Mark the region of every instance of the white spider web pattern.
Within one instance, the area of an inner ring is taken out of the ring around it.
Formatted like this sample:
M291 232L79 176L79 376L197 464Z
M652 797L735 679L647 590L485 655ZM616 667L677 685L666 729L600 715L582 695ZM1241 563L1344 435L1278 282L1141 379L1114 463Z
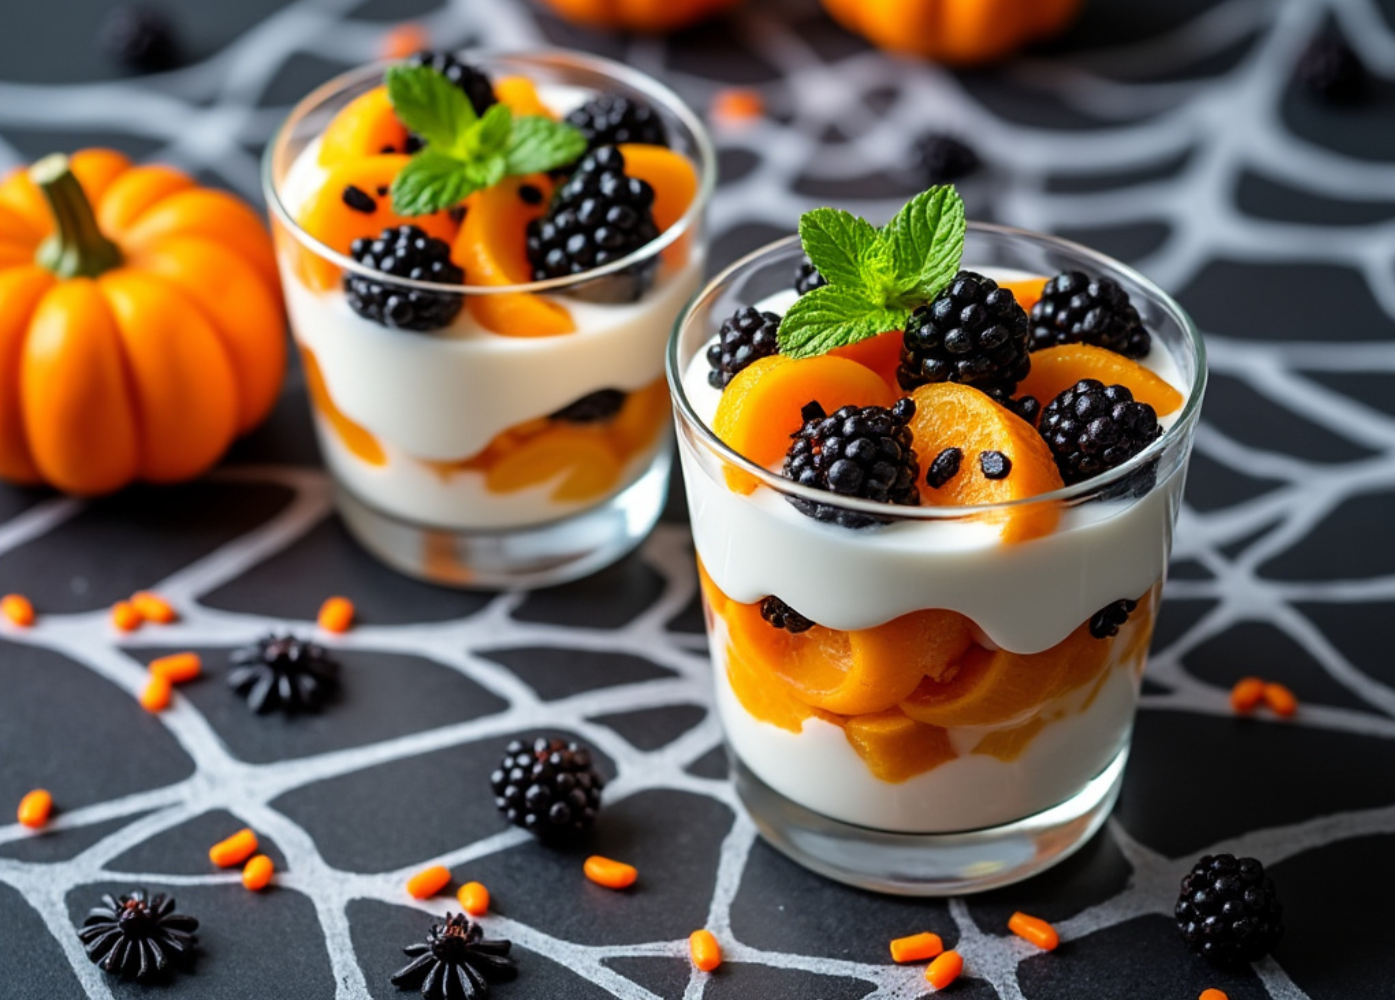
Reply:
M901 166L930 106L944 126L973 134L991 161L1014 164L997 199L999 217L1039 230L1165 220L1170 235L1138 265L1165 287L1181 288L1215 257L1259 263L1302 259L1344 265L1362 273L1385 312L1395 317L1395 222L1332 228L1251 219L1233 206L1235 182L1250 167L1301 191L1358 201L1395 202L1395 170L1309 144L1286 130L1276 108L1294 56L1325 18L1334 15L1373 70L1395 77L1395 40L1372 0L1225 0L1182 27L1150 41L1059 61L1021 61L1009 72L1079 110L1120 124L1082 133L1030 128L993 115L950 74L863 51L829 63L765 4L735 15L736 29L782 73L793 102L789 123L769 120L718 136L724 149L753 153L756 168L724 187L713 208L714 232L758 222L786 229L811 200L793 192L795 178L846 179ZM708 922L730 961L854 978L871 984L870 998L908 1000L926 992L921 970L768 951L742 943L731 931L731 910L755 836L727 784L684 771L721 741L714 716L660 749L643 753L591 718L610 712L709 701L709 666L701 640L664 628L695 596L687 531L663 525L643 549L665 583L659 599L624 628L594 630L520 622L510 615L524 595L504 594L467 619L428 625L363 626L332 642L337 647L416 655L456 671L507 702L507 710L471 721L285 762L250 764L237 760L195 706L180 696L160 720L196 766L185 781L60 814L57 830L140 816L65 862L42 863L0 858L0 883L15 887L39 913L90 997L111 998L110 983L86 958L72 929L65 896L76 887L108 880L177 886L229 883L236 874L186 876L113 870L108 864L130 848L211 809L226 809L277 843L290 864L278 880L312 902L326 941L338 1000L370 996L350 935L347 905L362 898L439 913L441 902L411 903L401 892L404 878L429 862L456 869L518 843L527 835L508 831L395 871L364 875L331 867L308 832L268 804L287 791L384 763L534 727L563 725L601 749L618 767L608 802L664 787L725 802L738 815L722 846ZM1182 656L1241 620L1268 622L1298 642L1328 674L1376 712L1311 704L1293 724L1395 740L1395 690L1356 668L1294 604L1395 598L1395 576L1318 583L1264 580L1255 568L1304 537L1345 498L1395 486L1395 419L1305 378L1303 371L1395 374L1391 345L1241 340L1209 335L1212 367L1376 454L1314 474L1304 461L1245 445L1204 422L1198 452L1283 484L1255 499L1207 513L1184 508L1175 554L1203 565L1211 578L1169 583L1168 597L1213 601L1215 606L1152 659L1148 672L1167 692L1144 696L1144 710L1229 715L1228 692L1185 671ZM286 109L256 107L277 69L298 52L351 63L375 57L383 26L349 19L359 0L295 0L215 56L160 81L50 87L0 83L0 129L110 129L164 143L151 157L217 175L254 197L259 167L248 148L264 142ZM294 501L271 520L152 586L181 607L179 625L114 641L104 612L44 616L35 628L4 637L61 653L135 697L147 674L122 646L233 646L300 623L203 607L198 599L294 543L330 512L329 490L320 470L266 466L221 469L217 480L280 484L294 491ZM547 701L484 653L522 646L629 653L668 667L675 675ZM1067 942L1145 914L1169 914L1179 878L1191 862L1154 853L1114 822L1109 832L1134 871L1124 892L1059 924ZM592 947L553 937L518 921L492 915L488 931L562 962L579 975L627 1000L653 1000L657 995L606 966L607 958L687 955L684 940ZM1269 863L1351 838L1395 831L1395 805L1253 831L1207 848L1259 855ZM545 42L531 16L514 4L452 0L422 21L441 47L472 37L503 48ZM983 933L961 900L950 904L969 975L988 981L1003 1000L1022 998L1017 966L1035 952L1022 941ZM1195 148L1176 176L1103 192L1064 194L1049 188L1048 178L1135 170L1166 161ZM1121 82L1107 74L1153 75L1219 52L1256 33L1258 42L1219 81ZM83 510L81 502L56 498L0 524L0 553L40 537ZM661 41L629 42L628 62L672 81L699 107L723 85L671 69ZM1256 970L1274 1000L1306 997L1272 959ZM821 145L826 126L856 118L867 124L855 143ZM866 94L890 88L898 94L889 109L869 115ZM895 207L889 199L848 203L850 209L882 217ZM1266 526L1270 533L1232 558L1222 549ZM683 1000L702 998L707 977L693 973ZM0 828L0 846L30 835L13 824ZM0 167L20 161L0 139Z

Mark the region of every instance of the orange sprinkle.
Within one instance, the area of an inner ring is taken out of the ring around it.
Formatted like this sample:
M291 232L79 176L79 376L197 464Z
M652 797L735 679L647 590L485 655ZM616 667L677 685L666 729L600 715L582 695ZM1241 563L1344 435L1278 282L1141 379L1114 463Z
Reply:
M347 632L353 622L355 611L353 603L346 598L337 596L328 599L324 602L318 614L318 624L323 630L334 633L342 633Z
M274 872L274 863L269 857L263 854L257 854L247 861L242 873L242 882L245 888L251 891L259 891L265 888L270 882Z
M113 605L110 611L111 621L114 627L123 632L132 632L139 628L143 622L143 616L132 603L125 601L119 601Z
M406 885L407 892L415 899L423 900L434 896L447 886L451 880L451 873L449 869L443 866L437 865L419 871L409 879Z
M19 594L9 594L0 599L0 613L14 625L22 627L28 627L34 623L36 616L32 603L25 597Z
M224 840L212 846L209 850L210 861L217 867L225 868L241 865L258 852L258 836L249 828L244 828Z
M584 872L587 878L595 883L608 888L619 890L627 888L634 884L638 876L637 869L627 864L598 856L592 856L587 858L584 864Z
M429 33L423 26L414 22L405 22L395 26L386 33L380 45L380 55L382 59L390 61L404 59L418 52L431 48Z
M934 958L944 951L943 942L939 935L929 932L895 939L890 944L890 950L893 961L900 963L926 961Z
M20 824L31 829L37 829L43 827L48 821L51 815L53 804L51 794L45 789L35 789L26 794L20 801L17 812L17 819Z
M160 676L152 676L139 696L139 702L144 709L152 713L158 713L168 707L172 696L172 690L170 681Z
M718 91L711 104L710 116L713 121L726 124L738 124L748 122L761 118L765 112L765 103L762 94L756 90L741 88L729 88Z
M1012 933L1045 951L1052 951L1059 945L1059 936L1054 927L1046 921L1018 911L1009 918L1008 927Z
M457 898L464 911L471 916L478 917L484 916L488 912L490 904L490 895L488 889L480 882L468 882L460 887L457 893Z
M1298 711L1298 700L1291 690L1279 683L1265 683L1263 690L1263 699L1266 705L1276 714L1282 717L1291 717Z
M690 954L694 966L704 972L713 972L720 966L722 959L720 944L712 933L704 928L692 933L689 938Z
M926 969L925 978L937 991L944 989L956 980L963 971L963 959L954 949L944 952L933 960Z
M1240 679L1233 687L1230 694L1230 703L1233 710L1239 714L1247 714L1253 711L1263 700L1265 685L1261 678L1251 676Z
M1209 988L1200 993L1199 1000L1229 1000L1228 995L1219 989Z
M156 677L160 677L173 684L183 683L197 678L201 672L201 659L198 654L191 652L182 652L158 658L149 663L149 672Z
M157 594L147 591L140 591L131 596L130 602L145 620L158 624L165 625L170 624L178 620L178 614L168 602Z

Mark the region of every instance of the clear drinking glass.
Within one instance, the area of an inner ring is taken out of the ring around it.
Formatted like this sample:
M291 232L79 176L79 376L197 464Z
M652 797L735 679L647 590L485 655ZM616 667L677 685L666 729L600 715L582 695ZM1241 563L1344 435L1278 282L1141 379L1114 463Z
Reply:
M662 236L628 257L574 277L510 284L476 282L468 263L464 285L390 279L317 240L298 221L311 196L332 174L319 162L326 127L344 107L382 86L386 65L377 63L348 73L315 90L295 108L267 150L263 178L291 324L300 353L321 447L333 479L338 509L349 531L371 552L399 571L434 582L480 587L543 586L598 571L637 545L657 521L666 493L671 462L671 419L663 373L664 342L679 311L701 284L706 252L705 210L715 182L715 155L701 122L674 93L643 74L608 61L563 50L520 53L463 52L496 82L526 80L552 111L564 111L596 93L615 93L646 102L664 123L672 149L690 160L698 180L690 205ZM423 293L458 297L463 306L450 326L428 332L389 328L357 314L348 306L344 282L355 276L374 280L400 295ZM524 336L540 312L547 324L560 314L572 332ZM370 200L387 196L387 185L355 184ZM538 190L518 192L539 204ZM648 290L630 302L636 283Z
M1086 483L1015 503L960 508L881 505L804 488L746 460L722 443L709 426L718 392L706 386L704 352L723 319L742 306L761 305L789 290L802 252L795 238L775 243L737 263L711 282L681 317L670 345L668 365L715 672L716 697L739 795L766 840L798 862L833 879L892 894L937 895L983 890L1025 878L1067 857L1100 827L1117 797L1205 381L1204 351L1192 322L1174 300L1133 270L1087 249L1055 238L986 225L970 225L963 267L1005 279L1075 270L1111 277L1127 290L1155 341L1147 363L1188 397L1156 442L1124 465ZM883 522L857 531L801 515L790 500L815 500ZM765 597L774 595L816 625L796 635L767 625L759 611ZM1096 613L1120 600L1137 603L1117 635L1098 638L1090 631ZM1018 517L1039 526L1031 540L1005 542L1001 526Z

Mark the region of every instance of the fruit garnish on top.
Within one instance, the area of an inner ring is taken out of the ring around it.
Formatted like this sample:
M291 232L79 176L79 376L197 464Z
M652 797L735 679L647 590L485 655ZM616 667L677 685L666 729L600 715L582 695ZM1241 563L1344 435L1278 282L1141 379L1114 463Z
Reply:
M1070 271L1052 277L1000 283L960 266L967 232L963 202L952 186L936 186L915 197L883 228L835 208L817 208L800 219L800 236L805 256L792 280L799 297L783 316L746 306L725 320L707 355L710 385L723 391L712 425L717 436L744 457L799 483L851 498L901 505L984 506L1026 499L1089 480L1132 460L1163 433L1158 419L1181 408L1183 394L1137 361L1151 352L1151 337L1126 290L1111 278ZM995 512L1004 541L1024 541L1049 533L1058 521L1056 509L1036 505ZM842 527L864 528L894 520L791 496L801 513ZM1129 478L1125 492L1144 493L1154 483L1151 465ZM756 489L756 477L730 469L727 484L740 493Z

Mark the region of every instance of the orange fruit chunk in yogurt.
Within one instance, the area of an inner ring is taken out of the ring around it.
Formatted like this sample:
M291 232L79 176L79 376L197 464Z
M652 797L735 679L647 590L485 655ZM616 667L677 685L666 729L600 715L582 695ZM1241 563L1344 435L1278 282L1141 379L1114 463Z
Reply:
M846 739L876 777L888 783L901 783L951 760L957 756L945 729L912 720L900 711L894 710L862 715L846 720L844 730Z
M1152 406L1159 416L1165 416L1178 410L1184 401L1181 393L1158 375L1138 363L1110 350L1086 344L1064 344L1038 351L1031 355L1031 369L1027 377L1016 389L1017 397L1033 396L1045 407L1060 393L1084 379L1095 379L1106 385L1123 385L1131 391L1136 401Z

